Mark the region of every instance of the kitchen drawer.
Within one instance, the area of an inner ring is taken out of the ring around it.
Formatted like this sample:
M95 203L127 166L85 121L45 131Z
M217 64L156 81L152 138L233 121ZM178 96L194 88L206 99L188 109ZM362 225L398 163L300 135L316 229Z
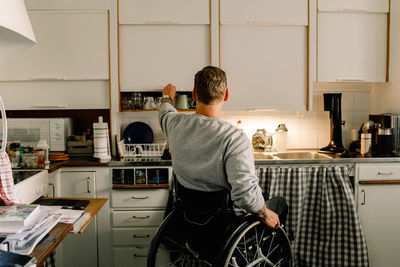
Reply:
M144 228L140 228L118 229L114 229L112 230L113 234L113 245L149 245L155 234L157 230L157 227L142 227Z
M124 207L145 208L165 208L167 204L169 194L169 190L166 188L162 189L144 189L122 190L112 190L112 207Z
M161 211L112 211L113 217L113 226L133 227L140 226L144 226L149 227L153 226L158 227L161 223L163 219L165 211L161 209Z
M115 267L119 267L146 266L147 262L147 254L149 247L147 246L136 246L134 247L118 248L114 248L114 265Z
M358 177L359 177L358 181L370 181L377 180L375 181L392 180L400 180L400 165L398 164L360 164L359 167L359 173Z

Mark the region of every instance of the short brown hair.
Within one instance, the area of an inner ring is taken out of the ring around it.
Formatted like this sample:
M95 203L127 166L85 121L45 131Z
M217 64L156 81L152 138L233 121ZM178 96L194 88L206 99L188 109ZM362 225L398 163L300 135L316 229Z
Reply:
M212 66L208 66L203 68L203 69L196 73L194 83L194 87L196 91L198 101L205 104L209 104L216 100L221 100L224 98L227 85L227 81L225 72L217 67Z

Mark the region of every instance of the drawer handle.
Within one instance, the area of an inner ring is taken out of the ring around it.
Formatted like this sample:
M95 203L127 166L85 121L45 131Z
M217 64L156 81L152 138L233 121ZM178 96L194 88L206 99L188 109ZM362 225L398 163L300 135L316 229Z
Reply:
M147 219L151 217L148 215L146 216L132 216L133 219Z
M393 172L379 172L376 174L381 175L393 175Z
M148 238L151 236L149 234L145 235L138 235L134 234L133 237L136 238Z
M147 257L147 255L140 254L136 254L135 252L134 257Z
M149 197L148 196L142 197L138 197L132 196L132 199L148 199Z

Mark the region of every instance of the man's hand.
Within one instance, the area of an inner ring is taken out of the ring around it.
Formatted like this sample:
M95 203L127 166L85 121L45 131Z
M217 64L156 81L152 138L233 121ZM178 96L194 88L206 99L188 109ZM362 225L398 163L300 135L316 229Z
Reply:
M176 87L173 85L169 84L167 85L163 88L162 94L163 96L165 95L169 95L172 101L175 97L176 93Z
M279 218L277 214L271 210L270 210L264 205L262 209L261 210L257 212L257 215L260 219L261 223L262 223L266 226L273 229L277 229L280 224Z

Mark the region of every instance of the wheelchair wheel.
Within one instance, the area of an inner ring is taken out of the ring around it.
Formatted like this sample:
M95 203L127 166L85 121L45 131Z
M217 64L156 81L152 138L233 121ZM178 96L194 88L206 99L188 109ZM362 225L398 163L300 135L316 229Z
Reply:
M259 266L291 266L291 251L290 242L285 231L281 226L276 230L268 229L257 220L254 220L242 226L229 240L225 250L222 254L220 266L228 267Z
M191 248L182 234L182 219L179 220L179 211L174 210L164 219L152 241L149 249L147 261L147 267L173 266L192 267L212 266L210 263L204 260L200 259L199 255L195 250Z

